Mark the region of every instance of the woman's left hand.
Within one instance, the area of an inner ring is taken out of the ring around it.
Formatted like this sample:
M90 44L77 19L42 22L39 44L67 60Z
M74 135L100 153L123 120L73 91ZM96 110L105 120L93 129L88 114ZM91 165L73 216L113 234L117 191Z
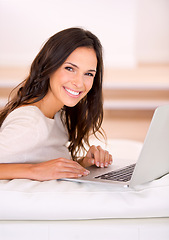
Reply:
M78 162L85 168L94 165L96 165L98 167L108 167L108 165L111 165L113 160L112 161L112 156L108 151L104 150L99 146L95 147L94 145L90 147L85 157L80 161Z

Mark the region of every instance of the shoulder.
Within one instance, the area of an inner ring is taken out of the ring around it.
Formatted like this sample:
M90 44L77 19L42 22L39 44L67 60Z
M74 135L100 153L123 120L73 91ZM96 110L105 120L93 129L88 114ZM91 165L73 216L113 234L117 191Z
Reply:
M5 154L10 151L12 153L16 153L26 151L31 149L35 147L41 143L46 137L48 130L46 126L45 119L45 117L38 108L31 106L24 106L26 107L21 107L13 111L7 116L2 125L0 129L0 140L1 144L0 149L1 155Z
M46 125L47 125L45 121L45 117L42 113L37 107L31 106L25 106L17 109L16 109L9 114L4 121L0 129L1 134L7 134L8 136L12 135L11 136L15 134L25 136L23 135L29 134L33 134L34 137L36 134L36 137L45 135L48 130Z
M33 106L23 106L25 107L21 107L14 110L7 116L2 125L2 129L3 128L9 124L12 123L18 124L17 123L21 124L25 123L24 122L28 124L29 123L34 123L38 121L38 120L42 118L41 114L39 109Z

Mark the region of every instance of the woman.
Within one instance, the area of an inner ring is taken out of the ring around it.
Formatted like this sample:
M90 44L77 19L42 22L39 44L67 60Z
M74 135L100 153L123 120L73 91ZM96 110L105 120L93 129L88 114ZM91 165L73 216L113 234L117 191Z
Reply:
M21 84L17 93L0 113L0 179L28 178L41 181L54 179L67 178L77 178L90 173L85 168L92 165L99 167L106 167L112 163L112 157L108 152L103 150L100 146L91 146L83 158L77 157L80 150L85 151L85 144L89 145L89 136L99 131L103 118L102 95L102 76L103 72L102 53L102 47L97 37L90 32L79 28L71 28L62 31L56 34L49 39L36 57L31 66L30 73L26 80ZM69 146L65 146L69 140Z

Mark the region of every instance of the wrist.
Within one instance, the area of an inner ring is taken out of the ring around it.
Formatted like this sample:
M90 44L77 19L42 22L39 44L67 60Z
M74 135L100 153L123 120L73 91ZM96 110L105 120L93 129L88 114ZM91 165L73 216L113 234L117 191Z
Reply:
M84 163L83 159L84 161L84 157L82 157L78 159L78 163L83 167L85 167Z
M35 164L31 164L29 165L28 170L29 178L33 180L42 181L43 180L41 174L42 176L41 171L41 169L40 164L36 163Z
M24 174L26 179L36 180L36 164L25 164L25 169Z

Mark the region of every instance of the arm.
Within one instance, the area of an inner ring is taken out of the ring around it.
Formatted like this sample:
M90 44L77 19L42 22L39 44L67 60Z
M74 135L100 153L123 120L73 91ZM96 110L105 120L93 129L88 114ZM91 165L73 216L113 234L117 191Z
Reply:
M94 145L90 147L85 157L79 160L80 165L86 168L92 165L96 165L98 167L108 167L108 165L111 165L113 160L112 161L112 156L108 151L104 150L99 146L94 146Z
M62 158L60 158L36 164L15 164L17 163L11 164L13 163L5 164L0 164L0 179L29 179L41 181L50 180L52 180L64 178L76 178L90 174L89 173L89 171L83 168L81 165L74 161Z
M36 149L46 137L45 132L47 128L44 120L40 115L33 111L29 108L23 108L12 112L8 117L4 123L0 130L0 179L18 179L23 178L37 180L41 181L54 179L67 178L76 178L89 173L86 170L76 162L63 158L59 158L44 162L44 160L40 163L31 164L23 163L24 162L29 161L29 152L32 152L32 149ZM31 162L33 162L32 158ZM34 159L36 161L38 159Z
M8 179L12 179L19 178L17 179L24 178L28 178L28 176L31 176L31 166L33 165L29 164L0 164L0 179L3 180Z

